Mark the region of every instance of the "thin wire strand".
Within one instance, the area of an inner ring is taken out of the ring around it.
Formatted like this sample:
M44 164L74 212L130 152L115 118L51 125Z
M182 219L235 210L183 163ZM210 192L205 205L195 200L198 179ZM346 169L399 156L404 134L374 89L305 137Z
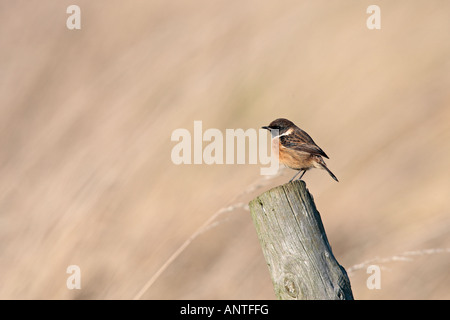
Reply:
M354 273L355 271L363 269L370 265L374 264L378 264L399 261L410 262L414 260L410 257L419 256L437 254L446 253L450 253L450 248L435 248L433 249L428 249L411 251L407 251L390 257L384 258L379 258L377 257L355 265L347 269L347 273L350 274Z

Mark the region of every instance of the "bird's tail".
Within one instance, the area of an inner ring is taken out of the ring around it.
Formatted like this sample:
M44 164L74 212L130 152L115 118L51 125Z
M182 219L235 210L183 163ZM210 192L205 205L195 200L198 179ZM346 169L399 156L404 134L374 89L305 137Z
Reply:
M327 165L323 166L322 166L329 174L335 181L339 182L339 181L335 175L325 166Z
M330 171L321 157L317 157L317 162L322 169L326 170L329 174L335 181L339 182L339 181L335 175Z

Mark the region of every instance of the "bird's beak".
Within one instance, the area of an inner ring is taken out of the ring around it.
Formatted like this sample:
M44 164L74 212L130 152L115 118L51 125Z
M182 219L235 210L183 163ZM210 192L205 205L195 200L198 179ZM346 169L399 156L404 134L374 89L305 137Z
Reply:
M265 129L270 131L270 127L266 126L263 126L262 129Z

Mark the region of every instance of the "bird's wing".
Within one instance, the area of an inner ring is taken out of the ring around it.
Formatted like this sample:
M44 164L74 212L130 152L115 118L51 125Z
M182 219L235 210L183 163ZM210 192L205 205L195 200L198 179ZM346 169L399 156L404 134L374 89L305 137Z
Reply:
M300 129L290 134L280 137L280 144L285 147L299 151L322 156L326 158L330 158L326 154L321 148L317 146L310 136L307 133Z

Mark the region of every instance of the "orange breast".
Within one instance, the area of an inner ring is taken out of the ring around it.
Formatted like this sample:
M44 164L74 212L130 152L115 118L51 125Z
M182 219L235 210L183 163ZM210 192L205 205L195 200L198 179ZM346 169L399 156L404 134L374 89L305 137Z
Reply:
M302 152L293 149L287 148L283 146L276 141L273 141L272 148L273 152L278 155L279 162L293 169L299 170L308 169L313 167L313 159L310 153Z

